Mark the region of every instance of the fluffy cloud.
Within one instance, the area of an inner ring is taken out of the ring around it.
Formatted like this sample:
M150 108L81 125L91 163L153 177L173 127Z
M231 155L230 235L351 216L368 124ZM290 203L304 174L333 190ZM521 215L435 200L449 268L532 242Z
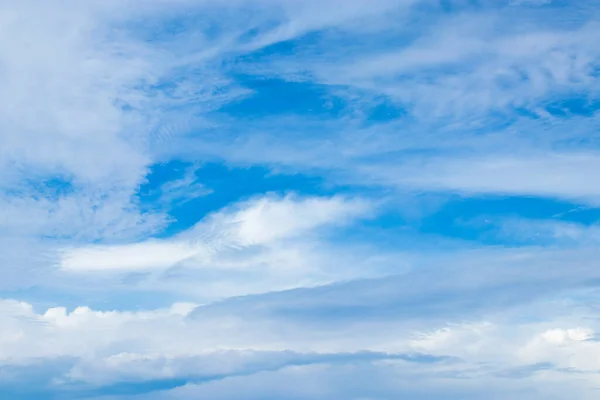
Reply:
M560 398L575 389L580 398L593 398L593 388L599 378L591 355L600 350L594 339L598 326L588 318L589 311L579 311L573 316L560 315L565 311L574 312L570 307L539 304L517 310L491 313L483 320L445 324L428 317L421 319L419 329L404 319L385 316L339 323L325 319L312 321L299 313L278 316L255 313L251 320L235 312L234 303L217 308L218 313L207 313L191 304L175 304L169 308L147 311L95 311L83 306L69 312L60 306L37 314L28 303L2 301L1 360L10 374L2 377L2 387L12 387L28 379L26 373L36 366L48 368L50 376L44 384L50 393L81 392L91 394L117 394L117 399L128 394L142 393L153 398L191 398L212 393L219 398L236 398L239 387L245 387L248 398L259 398L266 393L278 393L286 387L276 386L282 380L310 379L312 386L281 395L285 398L313 398L321 396L396 396L410 393L433 399L443 393L461 398L477 398L491 387L497 387L500 393L514 393L519 398L552 398ZM544 316L544 321L524 320L528 312ZM184 388L149 395L156 389L170 389L188 383ZM260 299L249 297L239 300L250 305ZM348 379L357 379L357 386L342 385ZM422 382L408 388L399 382ZM303 299L297 298L297 306L302 307ZM586 377L588 381L582 385L580 377ZM344 294L351 297L356 293L349 291Z

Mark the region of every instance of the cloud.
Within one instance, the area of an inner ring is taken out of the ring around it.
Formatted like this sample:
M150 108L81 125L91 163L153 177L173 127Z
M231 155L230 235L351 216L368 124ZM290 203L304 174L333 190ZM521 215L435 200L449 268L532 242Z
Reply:
M222 142L212 136L197 135L187 139L181 154L187 157L199 154L244 164L261 164L326 175L334 182L368 185L378 184L422 191L449 191L469 195L486 194L543 196L593 204L598 194L587 183L596 162L595 148L584 143L596 135L597 69L599 55L593 43L597 27L584 11L585 3L571 7L556 9L543 20L538 18L537 10L499 6L469 8L463 13L430 13L427 19L418 19L420 10L418 5L402 18L429 22L403 29L379 32L376 23L369 35L353 26L343 26L343 36L325 33L303 47L301 37L291 44L297 49L293 57L278 53L257 56L239 67L239 71L270 79L274 76L296 83L317 84L341 104L343 118L333 121L315 116L283 118L275 116L252 121L245 131L225 135ZM402 111L398 121L365 128L363 121L384 98ZM364 46L360 37L366 37L378 45ZM556 12L571 16L562 22L556 20ZM396 38L392 45L380 44L391 37ZM232 141L238 145L233 149L226 144ZM282 129L290 134L280 136Z
M287 368L277 372L265 372L246 377L238 377L201 385L190 384L184 387L149 396L153 399L191 399L209 395L216 399L235 399L242 391L248 399L284 399L343 398L370 399L388 398L447 399L478 399L483 397L493 399L511 398L516 399L535 399L558 398L545 391L537 391L525 385L508 386L505 380L490 378L480 378L479 383L467 386L457 387L452 379L445 377L442 371L435 377L424 376L419 369L402 365L385 364L366 365L362 364L341 368L324 365ZM289 387L296 387L298 381L311 382L292 391ZM418 381L422 386L414 384Z
M466 213L477 221L491 213L498 247L487 246L482 234L461 241L442 220L420 218L422 208L435 215L438 204L457 198L561 199L560 208L597 207L599 195L593 171L598 170L598 33L596 1L475 3L460 1L338 1L187 0L167 1L0 1L0 276L0 364L0 398L112 397L120 399L139 394L145 398L318 398L596 398L597 360L597 221L559 222L544 208L538 221L527 220L527 205L517 204L508 216L483 202ZM211 161L228 168L260 167L280 180L230 181L216 189L197 171ZM176 178L153 175L156 165L191 165ZM449 220L462 220L461 210L448 207ZM276 82L277 90L265 90L264 82Z
M144 58L144 48L122 37L115 39L111 47L105 39L103 21L92 17L94 8L72 7L67 13L54 6L62 2L38 4L26 1L15 5L2 2L3 38L1 42L0 77L2 111L2 165L0 202L8 220L35 235L76 235L77 228L69 226L75 214L87 226L93 239L111 232L110 225L121 225L115 231L133 229L152 230L157 221L149 222L147 228L142 228L144 216L140 214L131 198L139 181L143 178L149 159L147 151L140 144L145 126L137 114L124 111L117 103L125 97L141 97L130 88L153 74L151 64ZM21 182L33 182L44 190L49 181L58 177L77 193L60 193L58 199L48 198L35 187L28 187Z
M162 242L158 241L148 241L142 243L129 245L101 246L66 251L61 260L61 268L68 270L81 271L132 270L144 270L158 268L166 268L198 254L202 250L185 243Z
M211 194L212 190L208 189L202 183L198 182L198 178L196 175L196 167L194 166L187 169L183 177L179 179L168 181L162 184L159 190L160 202L166 205L164 207L174 207L179 206L187 201L201 196L205 196Z
M532 5L536 6L545 5L552 3L553 0L514 0L509 4L518 6L519 5Z
M190 258L198 258L206 264L213 254L223 249L259 245L271 245L279 241L300 237L320 227L348 222L369 212L370 208L367 202L360 200L347 200L340 197L322 198L297 198L287 196L282 198L272 197L258 198L209 216L189 231L181 233L178 238L165 240L154 240L126 245L104 246L92 246L64 251L60 264L63 269L79 271L94 270L131 270L161 268L167 268Z
M201 300L290 288L305 285L311 286L361 276L374 276L384 273L390 262L382 253L378 259L373 258L376 250L365 246L357 246L351 249L328 238L331 232L373 215L375 205L366 200L339 197L302 197L294 195L280 196L271 195L252 199L211 214L190 229L168 239L152 239L136 243L119 245L96 245L66 248L60 252L58 263L61 272L75 278L84 274L118 275L123 276L136 272L148 274L136 285L138 289L166 290L178 293L186 292ZM347 265L352 261L356 265Z
M237 389L245 386L249 399L285 389L276 385L288 377L295 381L303 376L312 383L306 390L293 392L289 398L356 395L389 397L410 394L432 399L440 395L477 398L496 386L499 399L507 393L527 398L561 398L574 389L580 398L592 398L598 377L590 354L600 351L595 336L599 328L592 317L597 299L589 302L588 308L576 310L566 303L542 301L519 307L490 310L484 319L463 309L464 314L438 321L426 312L416 325L404 317L386 315L342 321L338 318L308 319L295 311L279 315L254 312L252 320L237 312L233 301L219 306L215 314L192 312L194 304L176 304L169 308L138 312L98 311L81 306L70 312L58 306L37 314L28 303L0 301L3 332L0 358L11 375L2 377L2 386L16 385L27 378L27 371L44 361L51 372L46 389L48 393L85 393L91 397L112 394L114 398L125 398L137 392L152 398L193 398L209 393L226 398L236 398ZM365 294L348 287L341 292L349 300ZM244 303L260 305L260 295L236 300ZM316 301L322 308L341 300L329 295L325 301ZM385 302L386 293L373 284L369 290L384 295L373 297ZM392 307L405 309L413 306L391 302ZM436 301L441 307L448 299L438 295ZM358 383L354 386L343 385L348 379ZM298 297L294 300L301 306L306 301ZM589 379L582 384L581 377Z
M344 224L355 218L364 216L369 212L371 207L366 201L358 200L348 200L341 197L295 199L289 196L282 199L274 199L264 198L251 202L245 207L237 211L231 216L216 216L215 220L223 219L229 223L236 225L235 232L235 242L243 245L264 244L305 234L318 227L333 224Z
M503 155L493 154L484 158L474 157L434 158L401 164L397 167L384 168L365 166L365 172L373 179L379 179L385 182L423 190L451 191L465 194L528 195L545 197L564 198L578 202L597 204L600 195L589 183L592 178L590 174L598 165L599 159L595 153L554 153L534 154Z
M512 219L508 218L498 222L498 235L502 238L512 238L521 242L568 246L577 246L581 247L592 246L600 240L598 225L594 224L587 226L583 224L552 220L543 220L539 221L522 219Z
M163 379L175 379L175 387L186 381L208 382L234 376L250 375L262 371L273 371L293 365L331 364L350 365L356 362L377 362L381 360L396 360L408 363L448 363L444 358L413 354L380 353L365 351L346 353L299 352L286 349L285 342L275 346L278 350L253 350L245 346L262 342L259 325L245 339L235 334L229 338L240 344L228 343L223 336L215 342L214 330L228 332L233 326L212 321L200 322L186 319L193 305L176 304L168 309L139 312L101 312L79 307L69 313L63 308L53 308L37 315L29 304L2 300L2 318L5 328L0 339L6 345L0 357L11 368L27 365L35 366L42 360L50 363L67 361L71 368L57 370L52 382L47 389L56 393L74 391L119 391L116 385L120 383L139 384L141 393L145 391L143 383ZM17 383L27 377L18 374L2 378L2 386ZM40 339L35 346L25 347L33 337ZM148 332L141 341L139 334L143 331Z

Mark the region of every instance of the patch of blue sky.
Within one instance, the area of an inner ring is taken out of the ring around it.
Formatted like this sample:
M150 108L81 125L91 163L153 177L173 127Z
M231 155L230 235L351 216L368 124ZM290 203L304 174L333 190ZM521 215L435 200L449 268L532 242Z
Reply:
M376 124L394 121L407 116L407 113L405 109L387 97L380 97L375 99L373 107L366 111L365 119L365 126L371 126Z
M266 132L277 136L277 140L285 142L287 136L291 140L300 136L306 139L313 138L325 138L337 135L344 129L356 130L373 128L377 126L401 121L409 126L415 122L409 117L404 106L387 96L344 86L329 85L259 76L237 76L236 84L250 91L247 94L222 106L213 116L220 122L220 130L237 132L236 137L248 136L254 133ZM239 132L238 124L241 120L245 124L247 132Z
M342 115L346 104L344 99L336 98L331 92L332 88L322 85L304 82L293 82L280 79L238 76L236 80L241 85L251 90L252 94L238 101L224 105L219 111L234 116L239 120L287 115L304 116L308 115L312 118L336 118Z
M558 99L548 103L544 106L544 110L554 117L561 118L565 118L574 116L591 117L597 114L600 107L600 96L593 96L588 92L580 94L582 95Z
M382 244L413 246L415 241L430 240L432 246L440 246L440 239L446 239L493 245L523 245L523 237L497 236L498 224L501 220L518 218L526 220L569 222L591 227L600 221L600 209L560 200L528 196L464 196L440 193L436 198L439 205L416 218L410 216L410 210L402 210L406 205L393 203L383 208L377 217L364 220L352 230L339 232L334 238L345 240L353 238L369 238ZM204 217L229 205L266 193L273 193L281 195L292 193L303 196L359 195L369 198L385 195L387 190L349 185L344 186L328 184L323 177L301 174L274 173L267 166L237 167L219 163L209 163L195 168L194 177L210 191L180 203L162 204L160 187L166 183L182 178L190 163L173 162L153 167L147 182L140 190L139 197L142 208L151 209L165 206L173 222L157 237L167 237L190 228ZM424 193L419 202L426 201ZM417 239L410 240L415 234ZM407 192L406 196L415 196Z
M232 70L240 72L246 70L247 66L260 61L268 61L272 56L283 57L294 57L312 51L321 51L319 45L329 36L326 32L317 30L305 33L299 37L295 37L287 40L282 40L253 50L239 55L235 57L235 61L231 66ZM251 41L256 38L259 31L258 29L252 29L244 34L240 39L243 41Z
M596 226L600 221L600 209L549 198L517 196L463 196L450 193L439 193L438 195L422 194L417 201L421 203L420 210L414 208L414 202L385 204L375 217L362 220L348 229L332 232L329 239L337 243L351 242L376 244L381 249L408 250L433 253L452 251L462 248L476 248L480 246L501 246L516 247L531 245L554 245L557 241L540 227L541 232L536 232L535 227L525 235L521 232L512 232L503 225L506 221L524 221L524 223L572 223L583 228ZM405 196L415 196L408 192ZM381 195L386 192L374 192ZM432 205L426 207L426 202Z
M168 182L184 178L186 168L187 168L192 164L182 161L174 160L165 163L161 163L150 166L145 180L140 187L137 194L141 201L148 202L158 201L161 194L160 189L162 185Z
M139 382L120 382L97 388L90 389L90 388L81 390L78 394L80 398L93 398L107 396L131 396L148 394L153 392L162 391L184 386L189 383L193 383L195 380L185 377L157 379ZM208 381L216 379L222 379L227 376L219 375L205 380Z
M522 237L498 236L498 223L508 219L518 219L544 221L570 222L586 226L596 225L600 220L600 208L582 206L578 204L549 198L514 196L492 196L470 197L454 196L448 201L442 205L440 209L417 222L419 232L493 245L509 245L516 246L525 244ZM535 242L530 244L540 244Z
M110 285L109 291L104 287L71 287L66 291L64 287L34 286L10 290L0 290L0 298L9 298L31 304L36 312L43 314L47 309L55 307L65 307L69 312L82 305L101 311L124 311L128 310L141 311L160 308L167 304L171 304L178 301L186 301L185 296L167 292L160 292L135 287L136 282L148 277L148 273L129 273L123 275L119 283Z
M292 193L303 196L342 194L351 190L347 188L327 186L322 177L300 174L273 173L270 168L261 166L232 166L222 163L208 163L198 166L194 173L195 179L210 191L181 203L161 204L162 193L160 189L162 185L183 178L185 168L191 167L189 163L176 161L163 164L158 164L153 166L145 184L141 186L138 195L142 208L149 210L165 207L172 218L172 222L159 236L167 237L190 228L196 223L209 214L237 202L248 200L253 197L267 193L272 193L283 195Z

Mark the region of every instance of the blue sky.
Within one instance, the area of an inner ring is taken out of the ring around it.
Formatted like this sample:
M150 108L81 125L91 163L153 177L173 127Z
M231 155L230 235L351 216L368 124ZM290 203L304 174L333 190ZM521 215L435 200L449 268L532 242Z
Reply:
M12 399L290 399L596 399L600 380L599 308L600 171L600 2L593 0L344 0L90 0L0 1L0 397Z

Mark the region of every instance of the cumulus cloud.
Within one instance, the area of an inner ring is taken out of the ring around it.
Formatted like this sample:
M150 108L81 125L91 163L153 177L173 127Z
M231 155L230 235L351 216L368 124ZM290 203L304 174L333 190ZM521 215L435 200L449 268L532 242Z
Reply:
M377 395L386 397L404 395L407 386L398 382L427 382L427 385L410 385L410 393L432 398L443 393L455 393L460 399L470 393L475 399L491 387L498 387L499 398L508 393L542 399L552 395L561 398L574 389L580 398L592 398L598 377L591 354L600 350L594 338L599 327L590 317L592 309L574 311L570 306L541 302L517 309L502 309L489 313L484 320L466 312L458 322L448 324L424 313L417 326L406 319L382 315L358 320L351 318L344 322L326 317L316 320L290 308L287 315L254 313L252 319L236 312L234 301L219 307L216 313L200 313L194 304L175 304L169 308L146 311L96 311L84 306L70 311L58 306L37 314L27 302L1 301L3 331L0 339L3 364L14 373L2 378L3 386L9 387L27 379L22 366L34 367L44 360L51 376L50 392L64 391L103 394L116 393L118 398L137 393L158 398L192 398L210 393L226 398L236 398L239 385L246 386L249 399L284 390L272 385L290 373L296 379L310 379L312 385L304 391L282 394L283 398L312 398L316 396ZM370 377L355 386L343 385L336 377L361 377ZM151 394L153 381L163 382L161 388L174 390ZM250 304L260 301L260 296L236 300ZM301 309L306 301L297 297L295 306ZM349 299L356 296L356 291L343 292ZM544 315L544 320L530 319L529 315ZM439 296L436 301L441 305L446 299ZM578 378L587 377L585 384ZM330 297L332 303L341 300Z

